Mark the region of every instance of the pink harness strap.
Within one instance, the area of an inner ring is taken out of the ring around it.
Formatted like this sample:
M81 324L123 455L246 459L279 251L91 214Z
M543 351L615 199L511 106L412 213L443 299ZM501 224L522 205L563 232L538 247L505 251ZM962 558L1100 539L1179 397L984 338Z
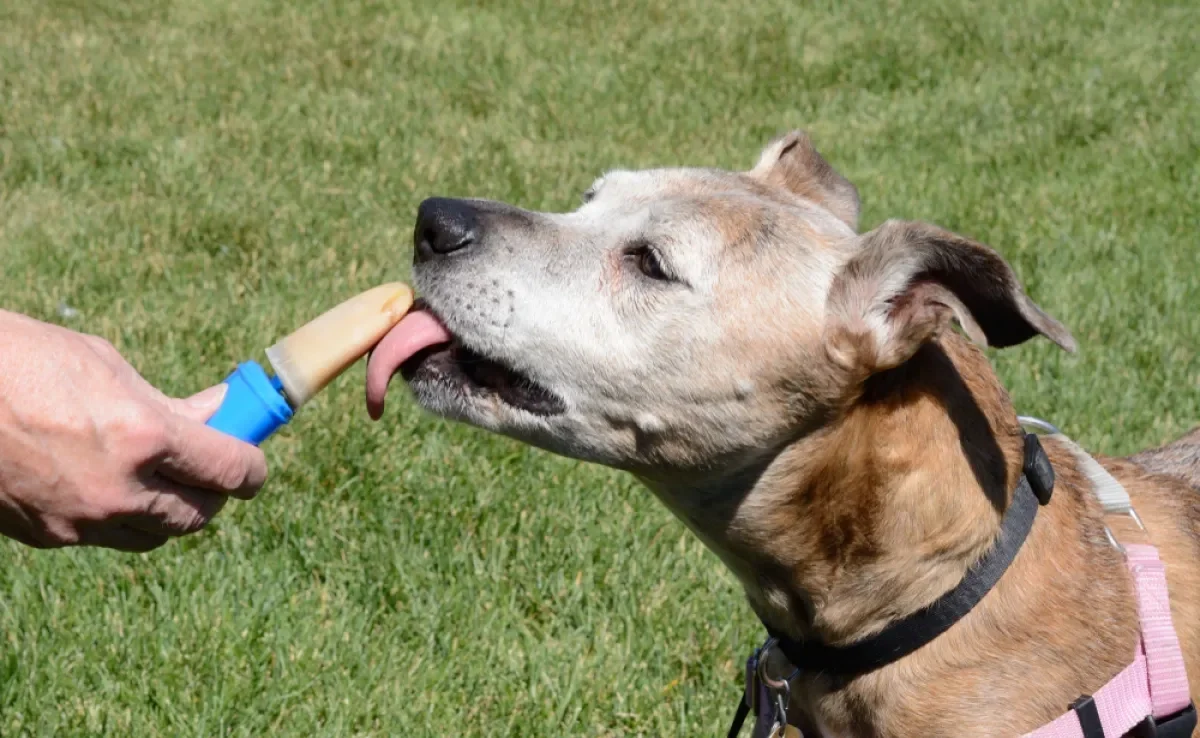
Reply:
M1106 738L1120 738L1149 716L1161 719L1179 712L1190 704L1189 686L1182 653L1171 618L1165 569L1154 546L1130 544L1127 549L1127 564L1134 579L1141 629L1141 638L1133 662L1092 696ZM1083 727L1074 709L1022 738L1086 738Z
M1147 660L1150 695L1156 718L1170 715L1187 707L1190 702L1190 691L1181 648L1172 622L1165 568L1154 546L1144 545L1130 545L1126 547L1130 567L1134 574L1138 596L1139 615L1142 629L1142 645Z

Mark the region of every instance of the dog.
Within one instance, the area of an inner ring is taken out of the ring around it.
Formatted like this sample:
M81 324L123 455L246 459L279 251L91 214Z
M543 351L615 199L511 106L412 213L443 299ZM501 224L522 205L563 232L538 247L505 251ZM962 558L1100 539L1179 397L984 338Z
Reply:
M959 583L993 546L1023 469L1023 432L1013 405L980 347L1008 347L1041 336L1067 351L1076 350L1071 333L1026 296L1011 266L993 249L930 224L893 219L859 234L859 191L820 155L805 132L795 131L771 141L747 171L686 168L607 172L586 191L579 209L565 214L533 212L494 201L432 198L420 204L415 231L414 281L428 326L418 349L373 353L368 368L368 404L378 417L389 377L398 370L424 409L563 455L631 472L717 555L742 583L750 606L769 629L802 643L852 644L928 606ZM1060 436L1042 438L1055 475L1053 492L1010 566L983 599L947 631L905 657L852 679L802 672L792 681L786 715L805 737L1016 736L1048 723L1126 667L1140 640L1132 577L1106 531L1123 544L1152 542L1166 563L1171 612L1196 699L1200 675L1200 429L1169 445L1124 458L1096 457L1128 492L1145 528L1101 510L1079 456Z

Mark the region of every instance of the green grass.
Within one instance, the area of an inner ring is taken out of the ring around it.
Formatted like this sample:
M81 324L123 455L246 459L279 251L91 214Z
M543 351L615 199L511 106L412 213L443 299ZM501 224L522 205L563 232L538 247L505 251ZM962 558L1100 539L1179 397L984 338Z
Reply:
M1067 358L1040 342L995 356L1021 410L1049 417L1098 450L1120 453L1169 438L1200 420L1200 133L1200 5L1146 0L899 3L669 0L574 2L226 0L8 0L0 5L0 305L110 338L152 382L178 395L198 390L335 301L385 280L407 277L414 206L428 194L491 196L535 208L572 208L589 181L607 167L685 164L748 167L769 135L801 125L863 193L867 228L888 217L924 218L991 243L1009 257L1037 300L1074 330L1083 351ZM267 448L273 478L258 501L233 505L209 530L141 558L96 550L40 552L0 543L0 736L717 736L735 704L742 656L760 635L731 578L650 496L623 477L428 418L395 398L385 424L367 423L360 366L339 381Z

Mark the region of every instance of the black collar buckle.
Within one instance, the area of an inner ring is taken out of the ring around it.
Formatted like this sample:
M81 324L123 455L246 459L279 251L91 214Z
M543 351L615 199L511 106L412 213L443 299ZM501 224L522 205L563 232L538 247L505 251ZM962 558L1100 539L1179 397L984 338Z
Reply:
M1024 438L1024 456L1023 471L1040 505L1044 506L1049 503L1055 482L1055 473L1048 457L1043 448L1037 435L1029 432Z

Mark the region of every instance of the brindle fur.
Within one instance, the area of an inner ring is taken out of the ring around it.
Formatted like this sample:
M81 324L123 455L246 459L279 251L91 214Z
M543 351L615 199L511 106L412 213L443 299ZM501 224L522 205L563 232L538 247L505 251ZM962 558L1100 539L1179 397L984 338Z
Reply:
M992 544L1022 464L1022 440L1015 409L984 354L950 323L977 342L1003 347L1042 335L1070 351L1071 335L1026 297L1008 264L990 248L926 224L892 221L859 235L857 191L797 132L769 143L756 166L745 172L686 169L610 173L598 184L594 199L572 214L542 214L493 203L479 206L472 250L416 264L415 282L452 332L478 352L518 369L565 400L564 414L539 418L490 398L431 382L412 383L418 400L437 412L562 453L633 472L724 561L742 582L750 604L763 619L790 635L844 643L869 635L945 594ZM1010 569L976 608L940 638L892 665L842 683L808 674L795 682L790 713L808 736L890 738L913 736L1015 736L1060 716L1076 697L1097 689L1132 660L1138 629L1130 577L1105 535L1103 514L1071 451L1047 439L1058 484ZM1101 462L1127 488L1148 532L1144 534L1123 517L1107 521L1122 541L1152 541L1167 564L1172 610L1196 698L1200 691L1200 436L1200 429L1168 446ZM632 243L653 243L680 280L669 285L646 279L632 268L624 250Z

